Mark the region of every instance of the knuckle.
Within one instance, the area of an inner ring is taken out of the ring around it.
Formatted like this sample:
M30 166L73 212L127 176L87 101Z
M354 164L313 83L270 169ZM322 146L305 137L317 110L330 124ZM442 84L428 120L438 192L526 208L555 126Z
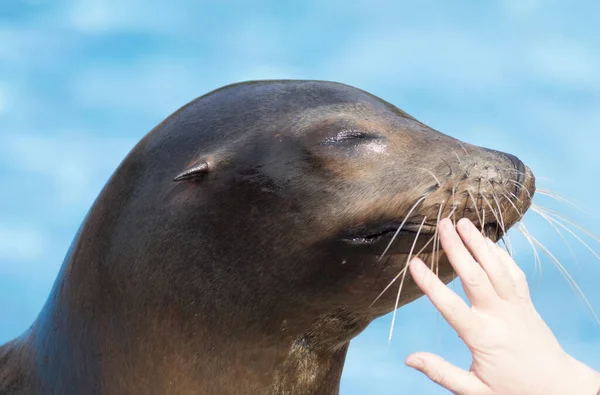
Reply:
M515 272L516 279L520 282L526 282L526 275L524 272L521 268L517 267L516 271Z
M477 287L482 285L483 284L484 274L481 270L473 270L473 271L465 276L464 281L468 286L473 287Z
M461 315L459 307L453 304L448 307L448 315L454 319L459 319Z
M504 279L510 276L509 270L501 265L496 266L498 267L493 268L493 276L495 277Z
M500 267L501 268L494 268L491 270L487 271L488 274L491 281L498 283L504 284L511 283L513 282L513 278L511 277L509 272Z
M457 307L450 307L448 313L448 320L457 331L461 335L465 335L469 336L467 332L471 332L477 326L477 322L473 320L470 315L470 311L465 311L461 308ZM469 325L473 328L468 329Z
M493 342L488 338L487 337L483 338L480 336L470 336L466 338L468 339L463 339L463 340L471 349L479 351L479 352L490 349Z
M531 303L531 298L528 291L527 290L517 289L516 296L516 301L522 304L527 304L527 305Z
M431 380L437 384L443 387L445 387L446 382L446 378L445 377L441 372L437 370L432 370L428 375Z

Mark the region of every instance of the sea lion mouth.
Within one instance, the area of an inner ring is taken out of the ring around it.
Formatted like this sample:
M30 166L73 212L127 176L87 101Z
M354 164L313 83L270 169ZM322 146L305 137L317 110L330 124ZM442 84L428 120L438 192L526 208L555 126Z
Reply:
M426 238L435 236L436 232L437 224L425 223L408 222L403 225L400 223L395 223L381 224L377 226L361 229L357 231L351 232L341 238L341 240L349 244L358 245L370 245L385 242L390 242L394 237L399 238L409 238L412 240L418 236ZM503 235L503 231L497 222L491 221L483 225L482 233L493 240L499 240Z
M435 224L423 224L423 225L412 222L408 222L403 225L399 222L397 223L393 223L381 224L351 232L344 236L342 240L350 244L361 245L375 244L385 240L386 241L390 241L396 234L396 238L402 238L406 237L415 238L418 233L421 236L433 236L435 233Z

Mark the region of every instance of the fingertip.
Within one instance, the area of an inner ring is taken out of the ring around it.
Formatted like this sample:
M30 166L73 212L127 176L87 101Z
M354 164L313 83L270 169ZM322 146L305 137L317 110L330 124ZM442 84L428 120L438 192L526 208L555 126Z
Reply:
M462 218L457 225L457 231L464 243L470 243L474 241L479 241L481 235L479 230L475 226L472 221L467 218Z
M425 276L430 269L427 266L421 259L417 258L413 258L409 264L410 271L415 279L416 282L419 283L419 278L415 278L416 277L425 277Z
M440 239L443 240L447 239L454 231L456 234L456 228L455 230L454 224L450 219L446 218L439 222L438 230L440 235Z
M457 228L459 228L463 230L468 230L472 227L474 227L473 223L467 218L462 218L458 221L457 226Z
M418 268L425 266L425 264L419 257L416 257L412 258L409 264L411 267Z
M411 355L406 359L405 363L407 366L415 369L420 370L424 367L424 363L423 359L422 359L416 355Z
M470 394L489 393L487 385L486 385L470 373L454 365L437 355L428 353L417 353L409 356L406 361L407 366L414 368L424 374L434 382L452 392Z
M452 220L448 218L443 218L439 223L440 230L443 229L447 229L455 227Z

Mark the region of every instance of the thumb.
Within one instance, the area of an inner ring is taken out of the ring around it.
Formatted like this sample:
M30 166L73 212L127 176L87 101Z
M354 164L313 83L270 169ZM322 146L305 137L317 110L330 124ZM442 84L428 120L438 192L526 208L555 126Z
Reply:
M475 376L471 373L459 368L436 355L428 353L417 353L409 356L406 361L406 365L415 369L421 372L431 379L432 381L454 393L467 395L472 394L484 394L488 392L488 387Z

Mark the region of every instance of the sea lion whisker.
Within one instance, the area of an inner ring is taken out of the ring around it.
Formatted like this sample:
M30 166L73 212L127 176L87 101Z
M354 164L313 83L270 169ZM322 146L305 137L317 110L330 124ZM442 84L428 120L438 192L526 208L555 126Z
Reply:
M428 217L424 216L419 229L416 235L405 265L405 268L403 269L403 273L396 299L392 320L388 342L391 343L395 321L401 293L406 275L408 271L408 267L413 255L414 249L427 218Z
M464 202L462 206L462 212L461 216L463 217L467 217L466 213L467 211L469 200L469 195L463 193L463 196L465 196L465 198ZM456 223L454 225L456 228Z
M469 196L474 206L475 211L477 215L479 221L482 223L482 219L475 199L471 191L469 190L467 190Z
M463 163L462 162L460 158L460 157L457 152L453 150L453 152L457 158L459 165Z
M523 236L532 248L534 256L534 271L533 275L535 276L536 270L539 266L540 276L537 285L541 281L542 275L542 266L541 259L539 253L535 244L531 239L530 234L528 230L523 221L515 225L517 229Z
M454 173L454 172L451 166L450 165L445 159L441 158L440 159L448 166L449 170L448 177L451 177Z
M470 155L467 150L461 142L458 143L461 148L462 148L468 158Z
M384 289L374 300L370 305L370 307L372 307L398 279L399 278L405 273L408 267L406 265L390 282Z
M553 223L561 227L569 233L574 237L590 252L600 261L600 255L593 249L582 239L574 232L563 224L558 220L549 216L536 208L532 208L532 210L541 216L545 219L552 224ZM572 254L574 252L571 250Z
M510 194L513 198L519 202L521 202L521 201L518 196L513 193L515 192L509 191L508 191L505 189L504 188L505 192L506 192Z
M434 242L432 252L431 270L434 271L434 267L435 265L435 269L436 275L439 275L439 257L436 256L436 249L438 240L439 232L439 224L441 220L441 216L444 206L445 201L440 204L440 207L438 212L436 225L434 234L433 239L434 237Z
M481 224L481 233L484 234L484 230L486 217L486 211L484 207L482 207L482 220L480 226Z
M453 206L453 208L447 217L448 218L450 219L450 217L454 217L455 213L457 209L456 205L454 208Z
M454 153L457 158L459 164L462 164L462 162L459 155L457 154L459 153L455 153L457 152L453 150Z
M437 240L436 255L436 276L439 277L439 270L440 266L439 263L441 248L441 242L439 232L436 238Z
M542 275L542 266L540 257L537 253L537 249L535 249L535 245L537 245L559 271L563 277L574 291L583 297L586 302L587 300L580 289L575 281L566 269L554 255L540 242L528 231L523 221L521 223L517 224L519 228L528 241L534 244L534 248L536 252L536 255L539 261L540 275L540 279ZM590 308L591 308L588 301L587 303Z
M456 157L459 165L462 164L460 157L456 151L453 147L446 143L445 145L451 150Z
M512 244L510 238L510 237L507 232L503 214L502 213L502 207L499 201L495 192L492 195L492 196L498 208L498 213L500 217L500 222L501 228L503 232L503 240L504 242L504 237L506 237L506 241L509 254L512 258L513 254L514 256L513 251ZM495 188L493 184L492 183L492 187Z
M426 172L432 176L435 180L437 184L437 186L439 189L442 185L442 184L436 175L431 171L425 168L420 168L420 167L416 169L418 169Z
M508 201L519 215L521 217L523 217L524 214L522 213L512 201L506 193L503 193L504 198L505 196L506 201ZM505 190L503 190L506 192L509 192Z
M431 253L430 258L430 270L434 271L435 259L435 254L437 238L436 239L438 231L437 229L437 225L436 224L436 229L434 233L433 240L433 244Z
M504 236L500 238L500 242L501 241L503 246L507 253L512 256L506 241L505 236Z
M484 194L481 195L481 196L488 206L493 215L496 220L496 227L501 226L501 222L499 217L497 215L491 204ZM496 230L498 230L497 228Z
M423 196L415 203L409 211L405 218L395 233L382 254L378 259L378 262L381 261L387 252L388 252L396 238L410 217L411 215L422 202L425 201L426 197L427 196Z
M516 195L512 191L508 191L505 187L502 188L504 192L510 194L512 198L521 204L523 204L523 201ZM512 199L505 194L506 199L514 206L513 202L512 204ZM521 215L522 216L523 214L517 210Z
M521 183L514 180L507 180L522 189L526 192L530 200L533 200L533 197L527 188Z
M504 196L505 200L509 202L518 214L521 219L523 218L524 214L519 209L512 201L508 196L506 193L501 194ZM527 238L526 236L521 229L518 230L522 233L525 238ZM537 253L537 250L535 250L535 247L532 243L532 247L534 248L535 253ZM534 266L534 275L535 273L535 264ZM504 189L505 192L509 192L507 191ZM518 197L517 200L519 200Z
M370 305L369 307L372 307L383 295L403 273L406 268L406 267L395 277L374 300ZM424 252L434 239L433 235L428 241L415 255L416 256L420 256Z
M440 277L439 276L440 263L441 249L441 241L439 232L438 230L436 237L436 242L437 242L435 251L436 257L436 276ZM442 222L440 221L442 220L438 221L438 228L439 226L439 222Z
M596 321L600 324L600 319L589 301L577 283L556 257L541 243L534 237L530 233L530 236L534 243L538 245L549 259L550 259L561 273L571 287L582 299L588 307L593 315Z
M581 206L575 203L561 195L553 191L548 190L539 188L535 190L538 194L546 196L558 201L564 203L573 207L579 210L584 213L588 213Z
M385 293L393 284L404 272L406 270L406 266L384 289L374 300L370 305L369 307L372 307ZM416 256L420 256L426 249L431 243L433 240L434 242L434 237L432 236L424 246L414 255Z
M453 225L456 226L456 222L455 213L457 208L455 199L456 193L456 188L455 184L452 188L452 206L453 208L448 218L452 217Z
M572 226L584 233L588 236L593 239L600 244L600 237L596 236L594 233L570 219L562 215L551 209L545 208L541 206L536 204L532 204L530 208L535 208L541 210L547 214L555 218L555 219L559 219Z
M540 210L539 210L535 208L530 209L541 217L556 231L567 246L575 262L577 262L577 258L570 244L561 231L556 226L553 222L556 221ZM580 241L585 245L586 245L581 239ZM599 258L594 252L594 256L595 254L600 260L600 256Z
M415 256L419 256L424 253L424 252L430 244L434 241L434 237L432 236L419 251L419 252L416 253Z

